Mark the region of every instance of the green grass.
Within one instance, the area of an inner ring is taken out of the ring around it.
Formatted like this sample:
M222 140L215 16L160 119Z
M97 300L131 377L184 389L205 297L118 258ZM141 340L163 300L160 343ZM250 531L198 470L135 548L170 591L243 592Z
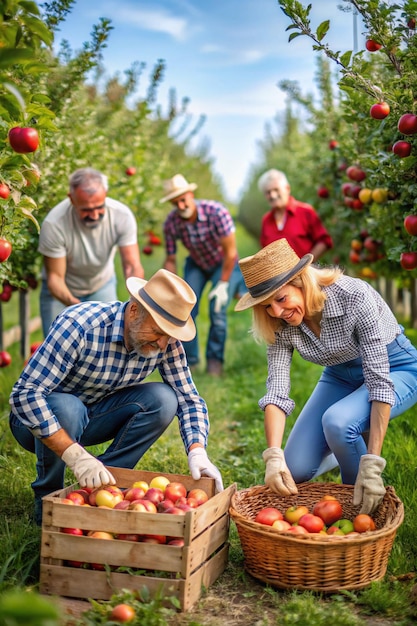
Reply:
M283 592L264 586L244 573L243 556L235 526L231 524L230 537L231 545L228 569L189 614L174 615L153 604L147 615L142 615L140 624L166 624L190 626L209 626L226 623L253 625L295 624L309 626L357 626L368 624L404 626L413 623L417 616L415 600L412 591L417 560L417 493L415 486L417 447L417 428L413 409L390 423L384 447L384 455L387 459L386 483L394 486L405 506L405 519L396 536L385 579L362 591L340 593L327 597L309 592ZM239 489L263 483L264 467L261 455L265 445L262 413L256 404L265 391L266 367L265 348L254 343L249 334L250 312L235 313L230 306L225 371L221 380L207 377L202 371L195 374L195 381L200 393L207 401L211 424L208 452L211 459L221 470L225 485L236 483ZM11 589L36 590L38 581L40 530L31 522L32 496L30 484L35 475L35 462L33 456L20 449L9 432L7 398L23 364L14 345L12 351L14 361L11 367L0 371L0 508L2 520L0 527L0 591L4 594ZM137 468L159 472L188 473L187 462L177 426L175 422L143 458ZM296 402L296 410L288 419L287 434L319 376L322 369L295 356L292 375L292 396ZM79 624L107 624L105 609L99 604L92 607L92 613ZM148 278L162 263L162 250L157 249L152 257L144 259ZM200 341L204 347L207 331L207 307L202 305L199 323ZM243 239L241 255L253 253L253 241ZM417 332L411 331L407 333L416 344ZM326 476L322 480L339 479L335 474ZM121 298L125 291L121 282Z

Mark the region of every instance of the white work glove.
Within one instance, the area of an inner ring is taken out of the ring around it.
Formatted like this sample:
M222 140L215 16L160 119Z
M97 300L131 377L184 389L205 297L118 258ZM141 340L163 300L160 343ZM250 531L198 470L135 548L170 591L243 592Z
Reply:
M265 484L273 491L282 495L298 494L298 489L286 464L283 449L276 447L272 447L265 450L262 455L266 465L265 476Z
M188 464L193 480L199 480L202 476L206 476L215 479L216 492L219 492L224 490L221 474L215 465L211 463L204 448L198 447L191 450L188 454Z
M208 296L209 300L215 298L214 312L217 313L221 312L222 307L226 305L228 301L229 297L228 290L229 286L229 282L225 281L219 281L215 287L209 292Z
M372 454L366 454L361 457L357 476L354 488L353 501L354 506L362 504L360 513L370 514L374 512L383 499L386 491L381 475L386 465L386 460L379 456Z
M82 446L77 443L72 443L64 452L61 457L64 462L73 472L80 486L85 487L93 488L108 484L115 485L116 481L112 475L105 467L103 463L87 452Z

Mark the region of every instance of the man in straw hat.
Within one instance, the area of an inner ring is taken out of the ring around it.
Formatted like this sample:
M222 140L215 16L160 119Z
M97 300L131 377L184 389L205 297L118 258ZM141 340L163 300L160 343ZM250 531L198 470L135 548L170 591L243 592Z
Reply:
M143 455L162 434L177 414L190 470L194 480L203 475L215 478L217 490L223 489L220 472L209 460L206 452L209 424L207 407L193 383L182 342L191 340L196 333L191 311L196 301L195 294L184 280L162 268L147 281L136 277L127 278L126 285L131 297L127 302L86 302L69 307L56 318L45 340L26 365L10 396L11 409L10 427L20 446L37 454L37 476L32 485L35 496L35 514L37 523L41 523L41 497L63 487L65 464L72 470L81 487L92 487L116 483L108 466L134 468ZM84 448L109 441L113 441L97 459ZM159 371L163 382L143 382L155 370Z
M235 236L235 226L229 211L220 203L209 200L196 200L193 193L198 186L194 183L189 183L180 173L164 183L165 195L159 202L170 202L174 208L169 214L164 224L164 232L166 252L164 267L174 273L178 272L176 260L177 241L181 241L189 253L186 259L183 274L184 278L197 295L197 302L192 312L192 318L196 320L203 291L207 283L211 283L212 288L208 295L209 305L210 325L206 348L207 373L219 377L223 371L224 354L227 331L227 308L230 300L243 282L238 263L238 255ZM199 349L197 333L193 340L184 343L189 365L194 368L199 362Z
M319 268L312 265L313 257L310 253L300 258L283 238L270 244L254 255L241 260L240 264L248 292L236 304L235 311L253 308L253 337L268 344L268 367L267 392L258 403L263 412L267 447L262 456L266 464L265 482L272 490L285 495L297 493L297 483L308 481L330 469L339 466L343 483L355 485L353 503L361 506L361 513L373 513L386 494L382 476L386 463L381 453L389 421L417 403L417 350L411 345L387 304L373 287L363 280L345 276L338 267ZM288 437L284 452L282 445L286 418L295 407L290 395L290 368L294 349L306 360L324 366L323 372L313 392L300 413Z

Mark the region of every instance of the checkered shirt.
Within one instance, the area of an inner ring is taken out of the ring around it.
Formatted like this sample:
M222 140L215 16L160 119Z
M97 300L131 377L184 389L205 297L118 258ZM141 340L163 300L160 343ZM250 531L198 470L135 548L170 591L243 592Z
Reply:
M369 402L375 400L392 405L394 404L394 393L393 384L390 378L390 370L386 346L392 342L402 331L391 310L379 294L371 285L359 279L343 276L337 282L324 288L327 298L322 315L320 339L303 322L298 328L287 325L277 334L275 344L268 346L268 362L267 393L259 401L259 406L263 411L268 404L278 405L288 416L296 405L290 397L290 371L293 352L295 349L305 360L324 366L332 366L349 362L360 357L362 361L364 380L369 392Z
M183 346L180 341L171 338L165 352L151 358L140 357L134 352L128 352L124 345L124 314L127 303L117 302L106 303L96 302L86 302L68 307L54 322L45 341L30 359L12 390L10 398L11 410L36 436L41 438L50 436L60 428L57 418L48 406L48 395L52 392L75 394L87 407L121 388L137 385L157 369L165 383L172 387L177 396L180 433L187 451L193 442L206 446L209 430L209 421L206 403L199 395L192 380Z
M177 250L176 241L181 241L196 264L206 271L210 271L223 262L223 252L219 241L235 231L235 226L229 211L219 203L207 200L196 200L197 210L197 219L193 223L181 218L176 209L170 212L164 224L164 232L166 251L167 255L175 255Z

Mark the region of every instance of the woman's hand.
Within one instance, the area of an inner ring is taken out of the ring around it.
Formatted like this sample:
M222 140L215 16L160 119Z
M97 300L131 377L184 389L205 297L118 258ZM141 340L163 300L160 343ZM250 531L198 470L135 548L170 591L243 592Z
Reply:
M286 464L283 449L276 447L272 447L265 450L262 455L266 465L265 478L265 484L273 491L282 495L298 494L298 489Z

